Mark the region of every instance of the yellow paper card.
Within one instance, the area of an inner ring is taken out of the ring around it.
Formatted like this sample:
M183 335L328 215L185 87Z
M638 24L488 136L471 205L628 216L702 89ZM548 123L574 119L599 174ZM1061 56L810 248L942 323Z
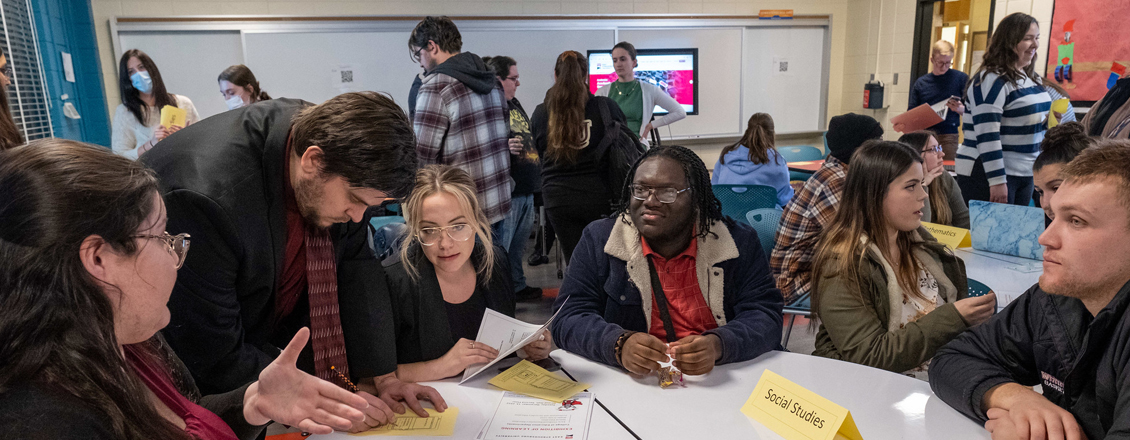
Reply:
M938 241L951 249L971 247L971 238L970 231L967 229L925 222L921 222L922 226L926 228Z
M175 125L182 127L186 127L186 120L187 114L186 110L167 105L161 109L161 120L160 125L167 127Z
M863 440L848 410L766 369L750 397L741 409L742 413L764 425L788 440L831 440L836 439Z
M1051 108L1048 119L1047 125L1049 129L1054 127L1060 123L1059 119L1055 117L1055 113L1063 114L1067 112L1070 101L1068 98L1062 98L1055 101L1051 104Z
M360 433L350 434L356 436L452 436L459 413L458 408L450 407L443 412L439 412L431 408L425 408L429 416L425 418L420 417L410 410L406 410L405 414L397 415L394 422Z
M522 361L491 379L488 383L505 390L554 402L560 402L590 387L590 384L576 382L556 375L526 360Z

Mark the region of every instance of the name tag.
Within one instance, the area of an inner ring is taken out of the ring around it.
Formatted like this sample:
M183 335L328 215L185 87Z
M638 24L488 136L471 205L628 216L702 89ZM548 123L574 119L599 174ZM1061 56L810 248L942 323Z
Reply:
M925 222L921 222L922 226L926 228L938 241L951 249L972 247L971 240L970 231L967 229Z
M863 440L848 410L766 369L762 375L754 391L741 409L742 413L764 425L788 440L831 440L836 439Z

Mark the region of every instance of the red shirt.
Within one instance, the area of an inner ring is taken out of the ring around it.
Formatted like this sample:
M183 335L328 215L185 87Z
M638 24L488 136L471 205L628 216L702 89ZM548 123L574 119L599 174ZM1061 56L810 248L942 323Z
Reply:
M145 360L150 356L140 353L140 348L127 344L124 348L127 362L142 381L171 411L184 420L186 426L185 431L194 438L202 440L238 440L234 432L220 417L206 409L194 403L179 393L166 369Z
M307 290L307 274L305 244L305 221L298 208L294 191L289 181L290 177L289 169L290 157L288 147L284 156L284 172L283 177L286 214L286 236L283 267L279 277L275 301L274 323L278 324L282 319L290 315L299 300Z
M642 251L645 257L650 258L656 270L666 298L677 340L693 335L697 335L718 327L701 291L697 278L696 270L697 240L692 238L690 245L683 252L669 260L654 252L641 236ZM650 334L666 342L666 334L654 294L652 294Z

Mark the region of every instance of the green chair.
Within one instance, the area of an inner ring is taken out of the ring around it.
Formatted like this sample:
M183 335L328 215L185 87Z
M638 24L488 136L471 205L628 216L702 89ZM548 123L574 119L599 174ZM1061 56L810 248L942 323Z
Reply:
M749 211L761 208L777 208L777 191L773 187L761 185L712 185L712 191L721 203L722 214L744 223L748 222L746 215Z

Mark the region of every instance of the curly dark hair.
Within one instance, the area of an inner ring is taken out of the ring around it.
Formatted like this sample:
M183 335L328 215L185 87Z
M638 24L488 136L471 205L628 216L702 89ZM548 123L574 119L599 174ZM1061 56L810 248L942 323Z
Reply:
M411 33L408 43L408 49L413 60L418 62L417 50L428 47L429 41L434 42L442 51L452 54L460 53L462 44L461 35L457 27L451 19L445 16L428 16L418 23Z
M697 218L696 223L698 230L697 237L703 238L712 233L710 227L717 221L722 221L721 203L714 194L708 170L698 154L685 147L676 145L656 147L648 150L631 168L625 180L621 198L615 213L623 214L622 221L628 223L630 206L633 199L630 187L633 183L636 171L640 164L652 158L659 157L665 157L674 160L681 165L688 184L690 194Z

